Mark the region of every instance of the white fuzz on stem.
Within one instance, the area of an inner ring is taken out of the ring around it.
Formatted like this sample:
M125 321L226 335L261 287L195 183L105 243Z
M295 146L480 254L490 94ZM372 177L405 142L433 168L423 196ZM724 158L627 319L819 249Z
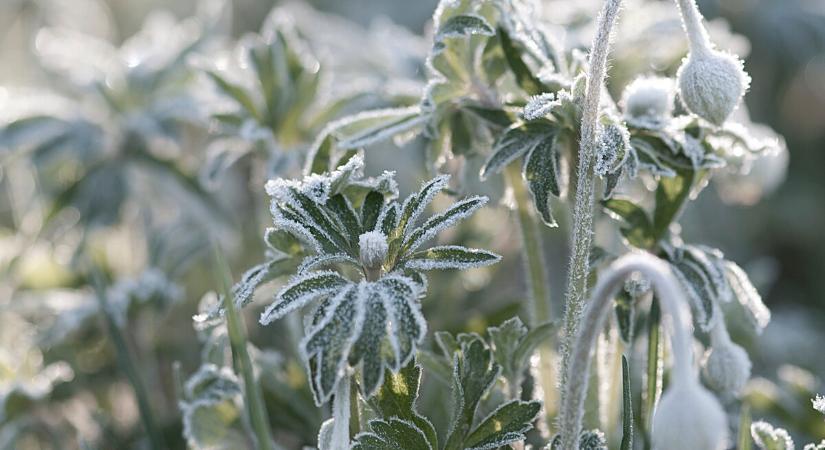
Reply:
M375 281L380 275L381 268L388 251L388 245L386 236L379 231L370 231L360 235L359 242L360 260L364 267L368 280Z
M621 5L621 0L606 0L598 19L597 32L591 47L590 64L583 108L580 147L578 160L576 191L571 242L572 248L568 270L564 322L564 336L562 344L562 355L561 382L562 404L567 394L567 378L571 347L578 331L586 290L586 285L593 234L593 214L595 199L595 157L599 141L598 128L600 97L605 77L611 32ZM572 446L573 440L569 440L565 443Z
M683 423L688 424L706 417L719 420L715 426L704 429L683 428L687 433L670 433L670 439L688 442L688 446L664 444L657 448L670 450L686 448L715 450L726 436L724 413L715 398L699 385L696 374L692 367L691 318L687 300L667 263L649 254L629 254L618 259L600 275L591 300L582 318L587 327L582 327L574 343L567 375L568 383L564 398L560 418L561 450L576 450L577 437L580 432L592 348L612 308L613 300L626 279L637 271L650 282L660 302L665 321L670 327L674 363L670 388L664 398L680 399L679 410L661 407L656 416L662 424L662 430L668 430L675 414L688 416ZM709 442L714 445L689 445L696 442ZM659 442L669 442L667 436L659 436ZM684 392L694 397L684 398Z
M690 53L681 66L677 74L680 97L689 111L717 126L721 126L738 105L750 83L750 78L744 70L742 61L734 55L715 50L701 22L701 16L694 0L677 0L686 33L689 39Z
M750 377L751 369L751 362L745 350L731 341L723 320L719 319L710 332L711 348L705 356L703 369L705 377L709 385L723 395L731 397L738 397Z

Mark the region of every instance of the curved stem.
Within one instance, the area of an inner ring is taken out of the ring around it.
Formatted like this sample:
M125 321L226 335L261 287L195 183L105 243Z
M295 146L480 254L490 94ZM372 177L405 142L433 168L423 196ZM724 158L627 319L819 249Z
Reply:
M351 428L352 424L350 415L352 411L352 382L351 375L348 374L339 380L333 399L332 413L333 419L333 427L331 441L331 450L345 450L349 448L351 436Z
M573 339L576 335L586 292L586 285L593 232L593 214L595 199L594 189L595 181L594 165L598 134L598 127L600 96L605 76L611 31L621 5L621 0L606 0L599 17L597 33L593 41L590 58L590 64L583 111L573 222L572 237L572 246L568 271L565 305L562 376L561 390L563 399L566 395L566 378L570 347Z
M562 450L575 450L581 428L582 412L588 377L591 351L610 311L615 296L625 279L634 272L639 272L649 279L656 293L664 314L670 326L674 365L673 371L674 383L690 382L695 375L692 369L692 348L690 344L691 315L687 307L687 301L668 265L661 260L649 254L629 254L618 259L602 275L594 291L593 297L583 317L588 326L581 329L573 346L568 374L569 385L563 401L560 419Z
M705 52L711 49L711 44L706 31L701 22L702 17L694 0L677 0L677 4L681 15L683 26L688 37L691 52L696 52L698 53Z

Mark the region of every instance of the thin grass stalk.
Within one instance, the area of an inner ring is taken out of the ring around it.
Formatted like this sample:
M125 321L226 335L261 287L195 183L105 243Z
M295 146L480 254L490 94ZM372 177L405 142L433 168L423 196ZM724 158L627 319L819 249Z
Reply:
M273 440L269 426L269 420L267 411L263 402L263 396L254 374L254 369L247 348L247 341L245 327L235 307L234 300L231 294L231 279L230 270L219 250L215 246L215 259L217 276L221 283L221 288L223 292L225 314L230 344L236 371L240 373L244 382L244 398L252 430L255 436L258 450L274 450Z

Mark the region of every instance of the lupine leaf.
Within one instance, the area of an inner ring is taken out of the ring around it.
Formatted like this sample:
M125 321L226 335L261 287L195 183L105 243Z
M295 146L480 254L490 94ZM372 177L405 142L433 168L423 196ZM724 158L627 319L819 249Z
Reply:
M414 251L422 244L433 238L442 231L455 225L462 220L468 217L487 203L488 197L475 196L459 201L454 204L444 212L433 216L428 219L419 227L410 232L404 240L402 251L407 252Z
M432 201L436 194L445 188L449 180L449 175L441 175L424 183L418 193L409 196L404 204L396 226L397 231L394 235L395 237L402 236L406 236L409 229Z
M459 246L437 246L413 255L413 259L405 263L405 267L418 270L433 270L456 269L462 270L470 268L481 267L493 264L499 261L501 257L494 253L484 250L467 248Z
M249 94L244 88L229 81L216 72L212 71L207 71L206 73L222 92L237 102L239 106L246 110L248 114L257 120L263 120L257 106Z
M285 286L280 290L272 304L261 314L260 320L261 324L265 325L284 316L288 313L304 306L310 302L314 301L338 291L350 282L334 271L319 271L296 276Z
M366 196L361 208L361 215L360 219L362 227L360 232L363 233L375 230L378 219L381 214L384 204L384 196L380 193L376 191L370 191Z

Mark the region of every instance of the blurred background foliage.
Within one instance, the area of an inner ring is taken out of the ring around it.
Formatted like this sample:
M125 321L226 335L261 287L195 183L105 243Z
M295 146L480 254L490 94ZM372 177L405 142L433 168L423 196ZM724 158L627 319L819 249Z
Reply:
M227 250L235 277L263 258L262 233L269 222L262 187L266 177L295 172L301 161L273 147L288 140L295 148L307 147L323 125L302 116L297 136L264 138L245 128L254 150L229 171L214 196L206 190L199 170L217 134L209 116L222 109L211 84L197 71L225 68L220 59L198 57L177 66L170 61L207 47L231 62L232 40L267 29L266 16L277 3L265 0L233 0L230 10L205 11L196 0L2 0L0 7L0 120L26 109L49 108L61 121L39 131L72 130L60 145L77 153L69 162L42 150L31 165L12 155L8 132L0 143L0 217L0 424L13 422L32 434L18 442L8 427L0 427L0 445L69 447L58 430L71 430L77 444L120 449L143 443L136 405L100 319L93 290L95 273L75 267L100 267L115 306L105 314L129 328L126 344L138 360L166 441L173 447L183 446L174 362L180 362L180 373L191 374L209 354L220 332L193 329L191 320L205 294L215 288L203 235L217 236ZM742 55L753 82L746 99L751 121L768 125L785 137L790 157L752 170L763 189L727 191L721 182L691 205L682 221L686 241L699 240L721 250L746 268L774 314L766 333L748 346L757 376L750 397L755 416L775 417L802 441L825 437L822 424L808 414L810 393L823 391L825 364L821 343L825 341L825 5L825 0L698 0L713 33L725 47ZM436 0L317 0L288 3L304 57L317 58L323 76L317 104L352 96L353 102L322 117L329 119L365 108L415 104L424 82L423 63L430 42L425 37ZM425 309L432 330L481 331L519 312L525 291L520 280L519 239L506 208L488 208L445 240L494 249L506 258L496 269L434 275ZM625 85L641 72L673 73L686 48L669 31L680 25L671 1L629 1L619 27L609 87L616 99ZM250 319L251 340L263 350L257 364L272 368L263 386L269 411L291 411L270 416L289 436L278 436L289 446L312 445L322 416L310 405L302 369L295 366L294 349L280 338L289 325L260 327ZM542 0L545 20L570 47L584 47L592 36L591 18L600 0ZM368 171L397 170L402 193L411 192L425 176L421 143L414 141L401 148L387 144L368 150ZM565 233L544 229L549 273L557 315L565 271ZM55 47L65 60L42 58L57 39L47 33L58 28L94 37L112 45L67 50ZM91 194L93 208L62 195L66 186L91 175L105 178ZM92 51L134 56L124 67L98 67L85 53ZM466 190L497 196L500 181L479 185L471 168ZM178 82L199 85L192 96L170 105ZM442 402L437 392L424 393L422 410ZM151 41L174 28L176 40ZM108 171L92 171L91 161L103 161ZM89 99L101 91L109 103ZM112 73L118 73L123 82L111 84ZM170 12L168 16L149 15L159 9ZM68 71L61 64L90 69ZM197 27L184 20L196 16ZM564 229L566 214L557 214ZM467 161L476 170L481 161ZM22 93L29 104L17 102Z

